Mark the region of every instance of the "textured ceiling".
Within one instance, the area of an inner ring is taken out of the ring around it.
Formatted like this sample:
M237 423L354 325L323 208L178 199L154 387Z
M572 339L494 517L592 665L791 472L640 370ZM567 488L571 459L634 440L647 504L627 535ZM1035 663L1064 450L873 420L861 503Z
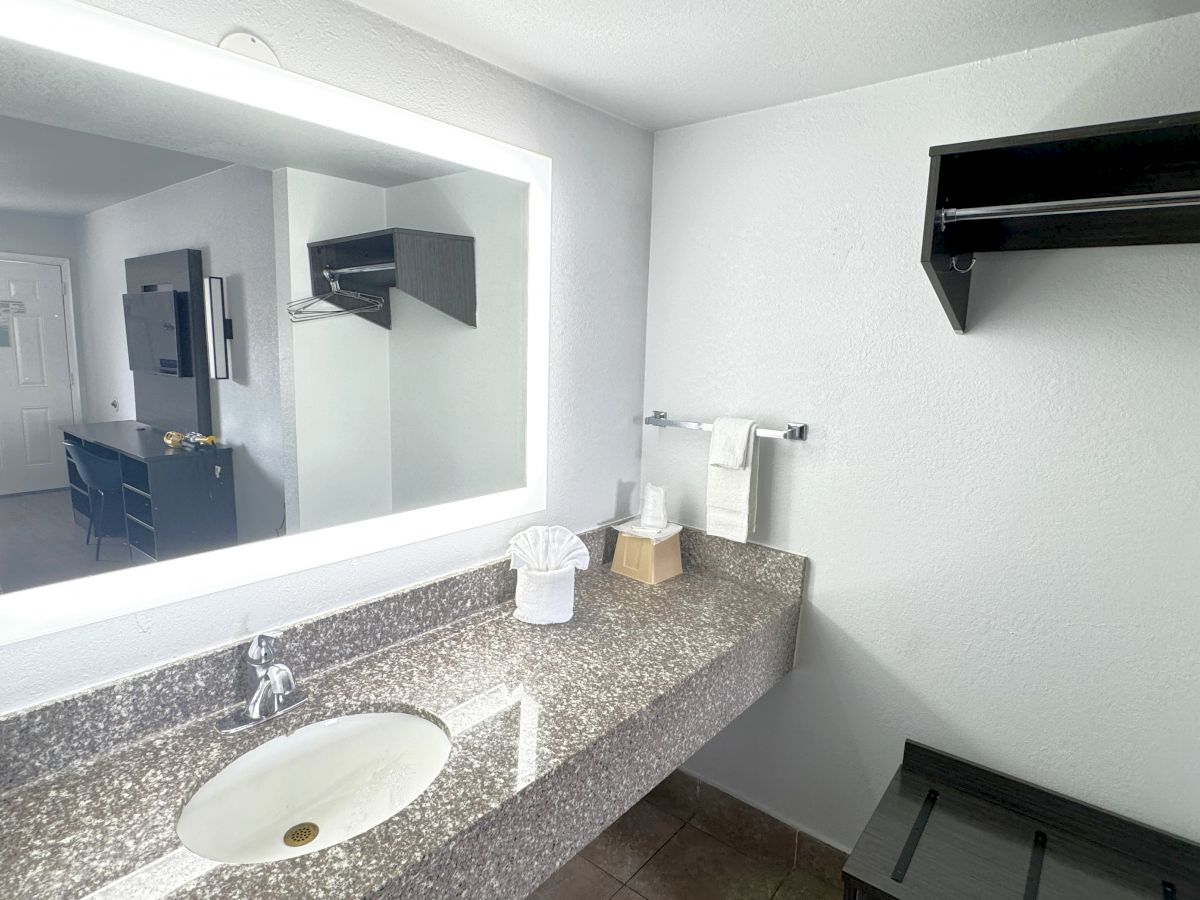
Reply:
M820 95L1108 31L1200 10L1200 0L920 0L763 0L732 2L713 0L517 0L353 0L364 6L524 77L644 127L656 130Z
M0 117L0 209L54 215L77 216L219 169L228 163L7 117Z

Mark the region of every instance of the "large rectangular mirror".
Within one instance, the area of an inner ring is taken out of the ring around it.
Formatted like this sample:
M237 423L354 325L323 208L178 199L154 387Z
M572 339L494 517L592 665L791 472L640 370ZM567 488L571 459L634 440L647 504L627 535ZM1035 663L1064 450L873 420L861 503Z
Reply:
M35 13L26 3L0 29L0 587L4 595L2 642L185 598L189 589L202 593L534 511L544 506L549 162L543 157L211 48L69 4L51 2ZM70 39L85 23L94 39L84 44Z

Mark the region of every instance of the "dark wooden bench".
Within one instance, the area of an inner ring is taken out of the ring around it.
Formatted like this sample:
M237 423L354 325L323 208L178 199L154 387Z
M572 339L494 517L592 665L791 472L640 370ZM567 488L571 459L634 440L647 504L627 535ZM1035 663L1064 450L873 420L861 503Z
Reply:
M1200 845L1065 796L909 741L905 746L904 759L843 869L844 897L848 900L1106 900L1200 900Z

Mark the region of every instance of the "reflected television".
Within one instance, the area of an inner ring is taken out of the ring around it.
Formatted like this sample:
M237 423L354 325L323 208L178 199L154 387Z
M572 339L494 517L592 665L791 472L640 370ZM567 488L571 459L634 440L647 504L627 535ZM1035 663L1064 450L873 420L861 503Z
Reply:
M127 294L123 296L126 338L130 370L149 372L176 377L191 377L189 321L186 295L170 290Z

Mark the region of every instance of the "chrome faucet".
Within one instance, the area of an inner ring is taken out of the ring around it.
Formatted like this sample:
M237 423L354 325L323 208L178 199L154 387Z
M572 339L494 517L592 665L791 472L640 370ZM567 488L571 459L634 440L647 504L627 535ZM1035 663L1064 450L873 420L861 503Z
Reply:
M303 692L298 690L291 670L285 665L275 662L275 642L279 636L279 632L266 632L253 638L247 650L246 658L254 676L245 705L230 715L217 720L217 729L223 733L235 733L288 712L303 703L307 698Z

